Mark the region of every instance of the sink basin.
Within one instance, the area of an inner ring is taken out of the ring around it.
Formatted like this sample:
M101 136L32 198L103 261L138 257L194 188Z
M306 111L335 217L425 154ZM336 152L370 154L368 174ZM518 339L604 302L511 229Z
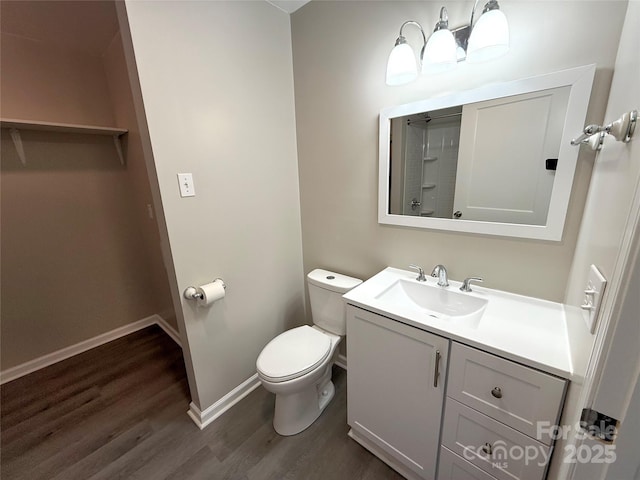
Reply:
M374 298L390 307L415 310L421 312L430 317L438 319L459 322L471 327L476 327L488 303L487 299L452 290L453 287L443 287L402 279L398 279Z

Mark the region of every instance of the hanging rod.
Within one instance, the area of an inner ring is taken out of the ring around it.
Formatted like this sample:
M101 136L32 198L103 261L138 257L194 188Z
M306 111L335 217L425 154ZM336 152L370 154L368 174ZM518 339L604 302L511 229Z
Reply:
M407 119L407 124L410 125L413 123L422 122L428 122L432 120L436 120L446 118L460 116L463 114L460 112L458 113L447 114L430 117L427 112L427 118L419 119Z
M615 121L607 125L603 126L592 124L585 127L580 135L571 141L571 145L590 144L594 150L601 150L605 136L608 134L612 136L618 141L626 143L630 141L634 133L638 115L638 110L633 110L625 113Z

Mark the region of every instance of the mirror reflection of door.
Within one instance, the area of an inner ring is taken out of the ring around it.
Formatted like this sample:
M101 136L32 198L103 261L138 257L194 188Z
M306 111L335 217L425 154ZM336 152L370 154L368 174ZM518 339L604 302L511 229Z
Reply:
M467 105L463 108L455 199L453 209L462 219L536 225L544 225L546 221L554 179L554 170L545 160L557 158L570 88L564 87Z

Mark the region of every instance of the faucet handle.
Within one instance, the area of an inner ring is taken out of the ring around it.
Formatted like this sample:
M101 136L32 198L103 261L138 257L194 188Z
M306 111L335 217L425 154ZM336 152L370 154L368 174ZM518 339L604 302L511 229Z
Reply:
M423 269L419 266L412 264L409 267L418 271L418 276L416 279L417 281L424 282L427 280Z
M461 291L466 292L472 292L471 286L471 282L473 281L482 283L483 279L479 277L469 277L464 280L462 285L460 288Z

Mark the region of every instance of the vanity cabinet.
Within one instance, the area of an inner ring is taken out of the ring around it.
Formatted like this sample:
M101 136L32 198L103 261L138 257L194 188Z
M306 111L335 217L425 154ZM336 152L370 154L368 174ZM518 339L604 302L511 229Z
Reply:
M353 306L348 304L347 311L348 396L348 422L351 428L349 435L403 475L409 479L435 479L436 471L450 340L425 331Z
M438 480L461 480L465 478L488 480L542 480L545 476L553 446L553 439L548 433L552 425L556 425L559 419L566 389L566 380L545 373L452 341L451 356L443 428Z
M554 440L572 369L564 305L479 287L471 293L459 293L462 283L451 280L448 288L437 286L434 281L418 281L414 273L388 267L343 296L347 306L348 410L349 435L408 479L453 480L545 480Z

